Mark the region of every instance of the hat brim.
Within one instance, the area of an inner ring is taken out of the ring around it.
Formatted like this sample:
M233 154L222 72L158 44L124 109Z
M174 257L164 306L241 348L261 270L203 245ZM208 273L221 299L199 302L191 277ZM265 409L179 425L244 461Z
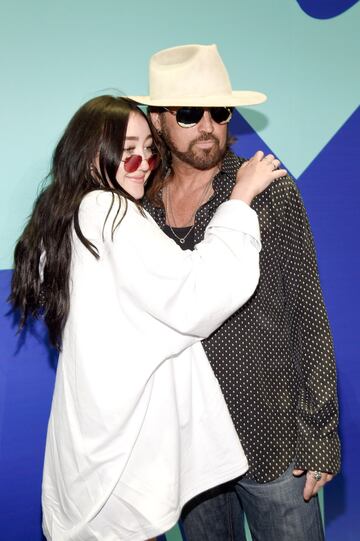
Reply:
M224 95L174 97L153 99L151 96L127 96L131 99L138 103L151 106L168 107L173 106L177 107L186 106L202 106L206 107L225 106L247 106L260 104L267 100L267 96L263 93L252 91L234 91L230 94Z

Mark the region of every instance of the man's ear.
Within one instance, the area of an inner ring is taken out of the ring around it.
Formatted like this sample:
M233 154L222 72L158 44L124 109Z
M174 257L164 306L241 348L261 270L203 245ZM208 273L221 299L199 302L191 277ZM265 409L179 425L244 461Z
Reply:
M150 115L151 121L157 132L159 132L161 131L160 114L161 113L155 112L150 112Z

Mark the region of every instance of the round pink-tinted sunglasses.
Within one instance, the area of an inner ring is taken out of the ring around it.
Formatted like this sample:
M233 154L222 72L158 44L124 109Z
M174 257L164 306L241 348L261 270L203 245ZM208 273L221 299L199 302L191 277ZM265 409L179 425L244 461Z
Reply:
M152 154L149 158L143 158L141 155L132 155L124 160L122 160L124 164L124 168L127 173L131 173L136 171L140 166L143 160L144 159L148 162L149 171L153 171L157 167L158 163L158 154Z

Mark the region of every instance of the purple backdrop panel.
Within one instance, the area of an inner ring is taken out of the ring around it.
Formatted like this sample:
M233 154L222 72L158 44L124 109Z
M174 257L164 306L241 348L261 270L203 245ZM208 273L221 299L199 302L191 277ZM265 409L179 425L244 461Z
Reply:
M325 494L325 512L328 541L358 541L360 537L360 523L359 519L360 501L360 471L358 465L360 453L360 395L359 391L360 375L360 320L359 311L360 301L359 274L360 264L359 248L360 214L359 156L360 134L360 107L341 128L298 180L310 218L317 246L320 274L333 331L338 365L343 462L342 471L328 487Z
M16 335L16 323L12 315L8 314L9 306L5 303L9 293L10 271L0 271L0 278L0 416L0 538L9 541L36 541L42 539L40 497L42 468L47 424L54 382L56 358L46 345L46 337L42 323L28 327L25 334L20 337Z
M343 13L358 2L358 0L297 0L299 5L305 13L314 18L321 19L327 19L335 17Z

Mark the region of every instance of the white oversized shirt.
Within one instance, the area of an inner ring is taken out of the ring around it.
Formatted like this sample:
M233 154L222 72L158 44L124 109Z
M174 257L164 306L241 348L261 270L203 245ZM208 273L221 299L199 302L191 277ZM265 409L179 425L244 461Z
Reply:
M64 331L47 438L43 483L43 528L48 541L143 541L166 531L176 523L183 505L196 494L241 475L247 470L247 463L218 384L200 343L251 296L258 282L260 241L257 214L243 202L234 200L223 203L208 226L204 241L197 245L194 251L183 251L161 231L148 214L143 215L131 201L124 215L125 202L108 192L96 191L86 195L80 206L79 221L82 233L96 246L99 256L98 260L85 248L74 231L70 277L70 310Z

